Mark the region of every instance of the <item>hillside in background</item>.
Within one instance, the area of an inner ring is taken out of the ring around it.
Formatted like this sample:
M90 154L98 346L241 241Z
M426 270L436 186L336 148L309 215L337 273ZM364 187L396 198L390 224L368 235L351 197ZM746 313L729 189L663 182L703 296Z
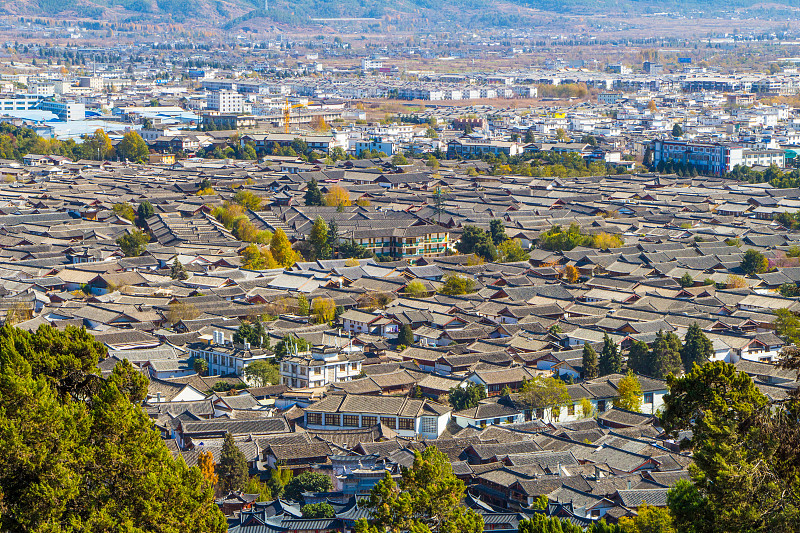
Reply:
M666 14L696 18L728 18L735 13L737 18L753 18L772 20L796 19L800 11L800 0L780 2L759 2L752 0L728 0L721 2L710 0L595 0L591 2L583 0L400 0L391 3L366 0L267 0L265 12L265 0L8 0L0 6L0 15L51 17L55 15L119 22L182 22L196 21L213 26L233 26L254 19L286 24L304 24L315 18L357 17L362 18L403 18L436 22L452 22L464 27L477 26L537 26L537 19L549 15L569 15L585 17L634 16Z

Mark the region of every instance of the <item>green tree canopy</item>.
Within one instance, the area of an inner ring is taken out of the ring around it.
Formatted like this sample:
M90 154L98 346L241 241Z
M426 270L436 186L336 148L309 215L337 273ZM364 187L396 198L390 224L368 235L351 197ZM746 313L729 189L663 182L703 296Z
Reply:
M776 334L787 340L791 343L796 345L800 345L800 319L792 312L785 308L777 309L774 313L776 317L773 323Z
M407 165L409 164L407 158L401 153L397 153L392 157L391 161L394 166Z
M34 334L4 325L0 330L0 490L3 511L0 515L0 529L7 531L174 531L223 533L228 529L225 520L214 501L213 489L205 483L198 467L188 468L183 460L174 458L146 413L131 401L143 397L141 375L135 377L131 366L122 363L109 380L101 380L97 362L106 349L84 330L69 326L62 331L43 325Z
M305 205L310 206L319 206L323 205L322 194L319 188L318 183L315 178L312 177L310 181L307 183L307 187L305 195Z
M269 343L269 335L260 319L253 322L243 322L234 334L233 339L235 343L242 344L247 342L254 347L261 347Z
M660 421L667 434L676 439L682 431L691 431L689 440L681 442L683 446L692 448L694 464L689 466L691 481L682 481L668 493L668 502L678 530L705 533L724 531L747 531L756 532L795 531L800 512L800 458L797 453L800 431L797 422L800 406L795 393L786 402L772 403L764 396L746 373L737 371L733 365L718 360L696 367L682 377L667 376L667 384L670 391L664 398L664 408ZM797 357L790 355L784 363L789 367L800 367Z
M663 333L660 329L653 343L649 376L664 379L671 373L676 374L680 373L682 363L681 358L682 344L678 336L672 332Z
M387 471L385 476L372 490L364 505L370 512L370 519L359 519L356 523L356 533L384 533L388 531L406 531L420 533L482 533L484 522L478 513L462 505L465 487L462 481L455 477L449 458L432 445L422 452L415 450L412 468L404 468L398 484Z
M502 220L498 219L492 219L490 222L489 234L493 242L496 246L509 239L505 231L505 227Z
M242 490L243 493L250 494L258 494L258 502L264 502L271 501L273 498L270 487L255 476L251 476L245 484Z
M652 361L652 355L647 345L643 342L638 340L634 340L629 348L627 364L628 368L637 374L649 376L653 376Z
M170 269L170 278L177 280L185 280L189 278L188 273L186 269L183 264L179 261L177 255Z
M138 229L133 229L133 230L117 238L116 242L120 247L126 257L135 257L139 256L144 252L146 244L150 241L150 236L146 233Z
M144 228L146 227L146 219L154 215L154 209L152 205L149 201L145 200L139 204L137 209L136 222L137 226Z
M328 226L322 218L323 217L318 216L312 226L309 236L309 241L314 251L315 258L320 259L329 259L331 256L331 248L328 239Z
M302 517L308 519L333 518L335 515L335 509L330 504L323 502L319 503L304 505L301 509Z
M599 375L602 376L622 372L622 361L618 346L613 341L607 333L604 333L604 344L599 359Z
M572 399L563 380L553 377L545 377L537 376L530 380L525 381L520 392L520 399L526 406L532 409L541 409L545 418L549 418L551 421L558 420L561 408L572 403Z
M126 396L131 403L138 404L145 400L147 396L149 380L136 368L132 365L128 359L124 359L115 365L110 376L108 378L108 382L114 384L121 393Z
M597 377L599 373L598 362L598 357L596 352L592 346L588 343L584 343L582 357L583 375L584 379L593 379Z
M542 247L548 250L559 251L568 251L580 245L585 241L584 237L581 233L580 228L577 224L571 224L568 229L564 230L558 225L553 226L547 231L541 234L539 240Z
M702 365L709 361L714 354L713 342L705 335L697 323L695 321L688 329L684 339L684 343L680 353L683 367L687 371L691 370L694 364Z
M424 284L419 280L413 280L407 284L403 290L404 295L411 298L419 298L425 296L428 292Z
M136 162L148 162L149 149L146 143L140 135L135 131L129 131L124 134L122 140L117 144L116 153L120 158Z
M454 411L460 411L477 406L479 402L487 397L485 386L470 382L464 387L459 386L449 389L448 400Z
M302 501L302 494L305 492L314 493L331 491L334 488L330 477L322 473L306 471L295 477L285 485L284 496L289 499L296 501Z
M539 513L531 515L531 518L521 520L518 525L518 533L583 533L583 529L579 526L568 521L555 516L549 516ZM587 529L588 533L592 529Z
M308 316L310 312L310 304L306 295L301 293L297 298L298 314L302 316Z
M749 275L766 272L769 267L769 263L766 257L762 253L751 249L746 251L740 265L742 271Z
M473 225L464 225L462 236L456 244L456 249L463 254L469 254L474 253L488 261L492 261L496 259L498 255L496 247L492 239L492 235L478 227Z
M250 363L242 369L242 374L249 382L258 387L263 387L269 385L275 385L280 383L280 373L278 367L267 360L261 359Z
M373 253L369 251L366 247L356 243L354 239L347 239L339 244L338 250L338 254L341 258L348 259L352 258L355 259L361 259L373 256Z
M656 507L644 503L636 509L636 516L632 517L623 517L619 519L620 533L676 533L671 514L668 508Z
M245 208L254 211L258 211L261 207L262 199L251 191L241 190L236 192L233 198L233 202Z
M516 262L524 262L530 260L530 254L521 247L519 239L505 239L497 248L499 255L499 261L503 263Z
M237 491L242 489L249 479L247 462L244 453L237 447L233 437L230 433L226 433L220 455L220 459L215 471L219 477L219 486L222 493L226 494L231 491Z
M400 329L398 336L398 345L409 346L413 345L414 339L412 330L410 324L403 324Z
M457 275L451 275L446 278L445 282L440 291L443 294L451 296L469 294L475 292L475 283L473 279L465 276Z

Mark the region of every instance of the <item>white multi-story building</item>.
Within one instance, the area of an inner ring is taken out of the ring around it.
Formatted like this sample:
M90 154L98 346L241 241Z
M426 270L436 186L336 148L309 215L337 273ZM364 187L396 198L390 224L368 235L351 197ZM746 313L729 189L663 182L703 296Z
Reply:
M89 76L85 76L83 77L79 77L78 82L78 86L84 88L89 88L93 90L98 91L102 90L103 86L103 79L99 77Z
M742 164L749 167L758 166L768 166L775 165L781 168L785 166L786 151L778 149L766 149L762 150L742 150Z
M362 70L374 70L379 69L383 67L383 63L380 59L362 58L361 62L361 66Z
M242 95L236 91L230 90L220 90L209 93L207 100L207 106L209 110L217 111L222 114L243 113L244 107L244 99Z
M49 111L57 115L59 119L64 121L77 120L83 120L85 117L85 107L82 103L47 100L40 96L35 95L25 94L7 98L0 98L0 113L11 114L15 111L41 110L45 111Z
M45 97L51 96L55 96L55 84L51 81L45 81L40 80L29 82L28 87L28 93L33 95Z
M280 365L281 383L295 388L322 387L332 383L350 381L358 377L361 373L364 356L360 347L351 345L342 348L322 346L314 346L311 351L299 353L282 360Z
M244 368L255 361L273 358L275 354L263 349L252 349L249 343L237 344L227 339L225 333L220 331L214 331L212 343L201 342L195 343L189 346L190 357L204 359L208 363L208 375L226 375L233 374L241 376Z

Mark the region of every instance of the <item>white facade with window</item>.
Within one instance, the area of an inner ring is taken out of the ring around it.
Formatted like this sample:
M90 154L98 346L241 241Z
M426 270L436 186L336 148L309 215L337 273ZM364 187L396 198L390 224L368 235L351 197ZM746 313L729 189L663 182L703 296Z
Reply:
M403 397L374 396L368 398L356 395L331 395L306 408L305 417L305 428L313 429L342 430L373 427L380 423L396 432L399 436L409 438L438 438L444 431L450 418L451 410L448 406L438 404L427 399L418 399Z
M224 334L215 331L215 343L195 343L189 346L189 352L191 357L203 359L208 363L208 375L223 375L234 374L241 377L243 368L255 361L275 358L273 353L260 349L251 349L249 344L235 344L231 341L225 341Z
M314 347L311 351L288 357L281 361L279 369L281 377L281 383L293 388L309 388L322 387L333 383L350 381L358 377L361 373L364 356L360 347L350 345L341 349L329 347Z
M216 110L222 114L239 113L244 113L244 98L240 93L230 90L220 90L209 93L207 100L207 106L209 110Z

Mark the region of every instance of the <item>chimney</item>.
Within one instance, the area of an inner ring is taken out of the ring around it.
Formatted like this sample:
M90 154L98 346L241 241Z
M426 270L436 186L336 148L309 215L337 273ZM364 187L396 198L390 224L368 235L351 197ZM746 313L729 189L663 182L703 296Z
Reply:
M631 490L631 482L629 478L627 481L627 490Z
M156 398L159 403L161 402L162 394L161 392L157 392Z
M248 351L250 350L250 343L247 341L245 341L244 344L244 349Z

